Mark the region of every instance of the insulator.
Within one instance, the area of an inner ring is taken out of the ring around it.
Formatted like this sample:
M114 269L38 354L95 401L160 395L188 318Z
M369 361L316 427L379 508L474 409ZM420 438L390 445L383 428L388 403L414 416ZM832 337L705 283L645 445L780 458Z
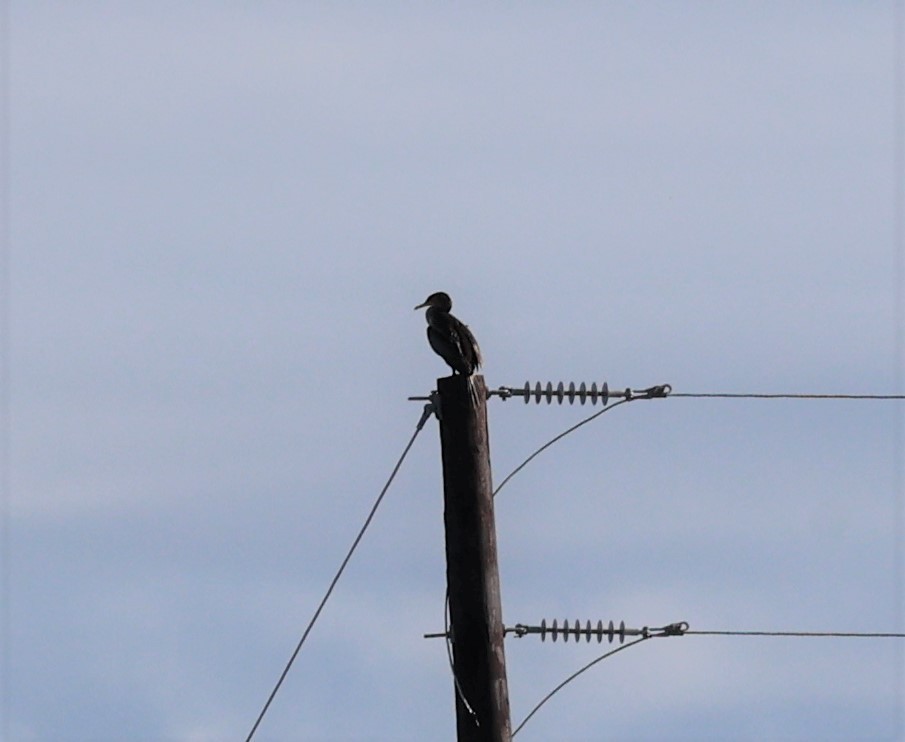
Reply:
M609 400L609 392L608 385L605 381L599 389L597 383L593 381L589 388L584 381L577 386L574 382L570 382L567 387L563 382L558 382L555 387L549 380L544 386L541 382L536 382L533 387L527 380L520 392L526 404L533 398L537 405L543 399L550 405L554 400L560 405L566 400L573 405L576 399L583 405L588 402L595 406L599 401L605 407ZM628 389L623 395L630 398L632 392Z
M621 621L618 627L611 620L605 628L602 621L598 620L595 628L588 619L583 628L580 620L575 620L573 624L566 618L560 626L556 618L549 626L544 618L541 623L539 628L534 628L533 633L539 633L542 641L546 640L547 633L555 643L561 636L563 643L568 643L571 635L577 644L583 636L588 643L594 636L600 644L605 636L610 644L618 637L620 644L624 643L626 636L642 635L647 630L626 629L625 622Z
M608 404L610 397L608 383L604 382L599 388L596 382L592 382L589 388L585 381L577 385L573 382L566 384L560 381L555 386L550 380L544 384L538 381L533 385L527 380L521 389L503 386L496 390L489 391L488 396L497 395L505 400L513 396L522 396L526 404L533 398L537 405L543 399L550 405L554 400L561 405L566 398L571 406L577 398L582 405L588 402L595 406L599 401L604 407ZM613 394L625 400L663 398L669 396L672 390L671 385L664 384L637 390L627 388ZM420 397L413 397L409 399L423 399Z
M571 637L575 643L580 643L582 636L588 644L595 636L599 645L605 637L611 645L618 638L620 644L624 644L626 637L641 637L682 635L688 631L688 622L675 623L659 628L627 628L623 620L617 626L611 619L605 627L602 620L598 620L595 628L589 619L583 624L577 619L573 622L566 618L560 625L555 618L550 625L544 618L538 627L518 624L513 628L506 628L504 633L514 633L520 637L530 634L540 634L541 641L545 641L548 633L554 643L562 638L563 643L568 643Z
M625 627L625 623L621 622L618 632L610 621L610 631L604 630L602 621L598 621L596 629L592 627L590 620L586 622L583 629L580 621L576 620L571 628L567 619L562 628L558 632L563 634L563 641L567 643L570 632L576 643L580 643L581 637L585 636L586 642L590 642L592 636L596 636L599 644L602 640L603 635L611 633L610 642L617 634L620 638L620 644L624 643L625 637L640 637L645 639L653 637L681 636L689 632L689 624L683 621L669 624L658 628L652 628L645 626L639 629ZM543 642L548 632L553 633L554 629L547 629L546 620L542 620L540 626L534 626L518 623L513 626L503 626L503 636L512 634L519 638L532 634L540 634ZM424 634L424 638L452 638L452 632L445 632Z

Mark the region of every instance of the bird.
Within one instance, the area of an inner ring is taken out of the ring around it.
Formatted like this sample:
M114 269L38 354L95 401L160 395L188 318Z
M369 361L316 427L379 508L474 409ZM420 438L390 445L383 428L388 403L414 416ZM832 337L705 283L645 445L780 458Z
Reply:
M434 292L422 303L416 306L415 310L426 307L427 335L430 346L456 373L471 377L482 364L482 357L477 341L469 328L451 313L452 303L451 298L444 292Z

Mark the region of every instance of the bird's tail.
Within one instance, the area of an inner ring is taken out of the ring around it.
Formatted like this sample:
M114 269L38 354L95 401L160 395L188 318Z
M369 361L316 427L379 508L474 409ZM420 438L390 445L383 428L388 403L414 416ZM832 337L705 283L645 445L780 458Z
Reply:
M468 376L468 384L472 403L474 407L477 407L480 399L480 396L477 389L473 374Z

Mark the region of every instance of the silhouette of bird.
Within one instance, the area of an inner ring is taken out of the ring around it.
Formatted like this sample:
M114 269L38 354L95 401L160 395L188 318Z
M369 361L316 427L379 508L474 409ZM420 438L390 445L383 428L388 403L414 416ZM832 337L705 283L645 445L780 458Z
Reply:
M415 307L415 310L426 307L427 334L430 346L455 372L470 377L481 366L482 358L477 341L467 326L450 313L452 301L446 292L437 292L432 294L421 304Z

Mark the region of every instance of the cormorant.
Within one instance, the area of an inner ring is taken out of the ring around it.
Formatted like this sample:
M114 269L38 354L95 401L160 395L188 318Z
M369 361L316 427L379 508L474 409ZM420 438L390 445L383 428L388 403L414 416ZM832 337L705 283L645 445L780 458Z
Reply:
M481 366L482 358L477 341L467 326L450 313L452 302L449 296L443 292L437 292L430 295L425 302L415 307L416 310L426 306L427 336L432 349L445 360L454 371L465 376L470 376Z

